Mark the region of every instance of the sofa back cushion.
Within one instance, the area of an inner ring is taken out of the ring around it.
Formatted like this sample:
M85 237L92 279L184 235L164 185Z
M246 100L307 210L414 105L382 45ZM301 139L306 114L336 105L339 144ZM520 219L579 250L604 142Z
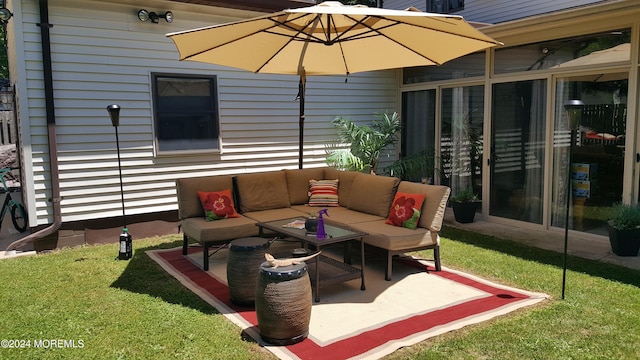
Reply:
M289 195L287 189L287 180L285 171L272 171L270 172L265 172L237 175L235 178L237 189L239 208L241 212L257 211L281 208L290 207Z
M352 183L349 200L349 209L363 212L383 217L387 217L398 186L400 182L399 178L358 173Z
M307 169L285 170L290 205L299 205L306 204L309 199L309 180L315 179L316 180L320 180L324 179L324 168L311 168Z
M413 193L422 193L426 196L423 204L418 226L434 232L440 232L442 225L445 211L450 192L450 188L445 186L437 185L428 185L406 181L402 181L398 187L398 192Z
M217 176L213 176L190 178L176 179L176 187L178 202L179 218L182 219L193 217L204 217L204 212L198 195L198 191L209 192L214 192L218 191L229 190L233 193L233 183L231 175L221 175Z
M338 190L338 202L340 206L349 208L349 203L352 186L354 180L359 173L354 171L343 171L328 167L324 169L324 179L339 179Z

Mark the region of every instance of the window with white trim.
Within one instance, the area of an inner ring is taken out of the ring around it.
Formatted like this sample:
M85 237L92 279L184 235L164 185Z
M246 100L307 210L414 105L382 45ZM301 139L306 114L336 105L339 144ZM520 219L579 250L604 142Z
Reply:
M219 120L216 76L152 73L152 81L155 125L154 130L155 134L156 148L158 152L205 151L219 151Z

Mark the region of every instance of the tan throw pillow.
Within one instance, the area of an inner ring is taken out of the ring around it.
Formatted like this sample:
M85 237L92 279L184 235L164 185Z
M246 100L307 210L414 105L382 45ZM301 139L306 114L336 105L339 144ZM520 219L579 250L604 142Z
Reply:
M338 206L338 184L339 180L313 180L309 180L309 206L326 207L334 207Z

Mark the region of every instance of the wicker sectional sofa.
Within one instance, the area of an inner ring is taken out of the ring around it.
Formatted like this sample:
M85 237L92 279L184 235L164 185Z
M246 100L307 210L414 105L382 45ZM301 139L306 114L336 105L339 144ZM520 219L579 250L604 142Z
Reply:
M281 219L306 216L321 208L309 206L309 180L338 179L338 207L329 208L330 220L370 234L364 238L365 243L386 251L386 265L385 278L390 281L392 273L392 256L406 252L433 248L436 270L440 272L440 240L439 235L450 191L449 187L408 182L391 177L379 176L324 167L316 168L274 171L235 175L225 175L177 179L176 183L180 218L183 235L183 253L186 255L190 239L203 245L203 268L208 271L209 247L228 243L233 239L259 235L256 223ZM426 194L417 228L413 230L385 223L396 192ZM206 222L198 191L221 191L230 189L234 195L234 203L240 217Z

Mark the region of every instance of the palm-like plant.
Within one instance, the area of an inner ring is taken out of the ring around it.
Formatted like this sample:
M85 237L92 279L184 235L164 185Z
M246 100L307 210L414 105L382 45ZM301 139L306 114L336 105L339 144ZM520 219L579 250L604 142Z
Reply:
M398 140L397 134L401 127L400 116L395 112L392 114L376 114L377 119L370 126L357 124L340 116L334 119L333 123L337 129L340 143L349 144L349 149L330 149L327 161L329 165L340 169L374 173L377 171L380 156L382 152L387 146L395 144Z

